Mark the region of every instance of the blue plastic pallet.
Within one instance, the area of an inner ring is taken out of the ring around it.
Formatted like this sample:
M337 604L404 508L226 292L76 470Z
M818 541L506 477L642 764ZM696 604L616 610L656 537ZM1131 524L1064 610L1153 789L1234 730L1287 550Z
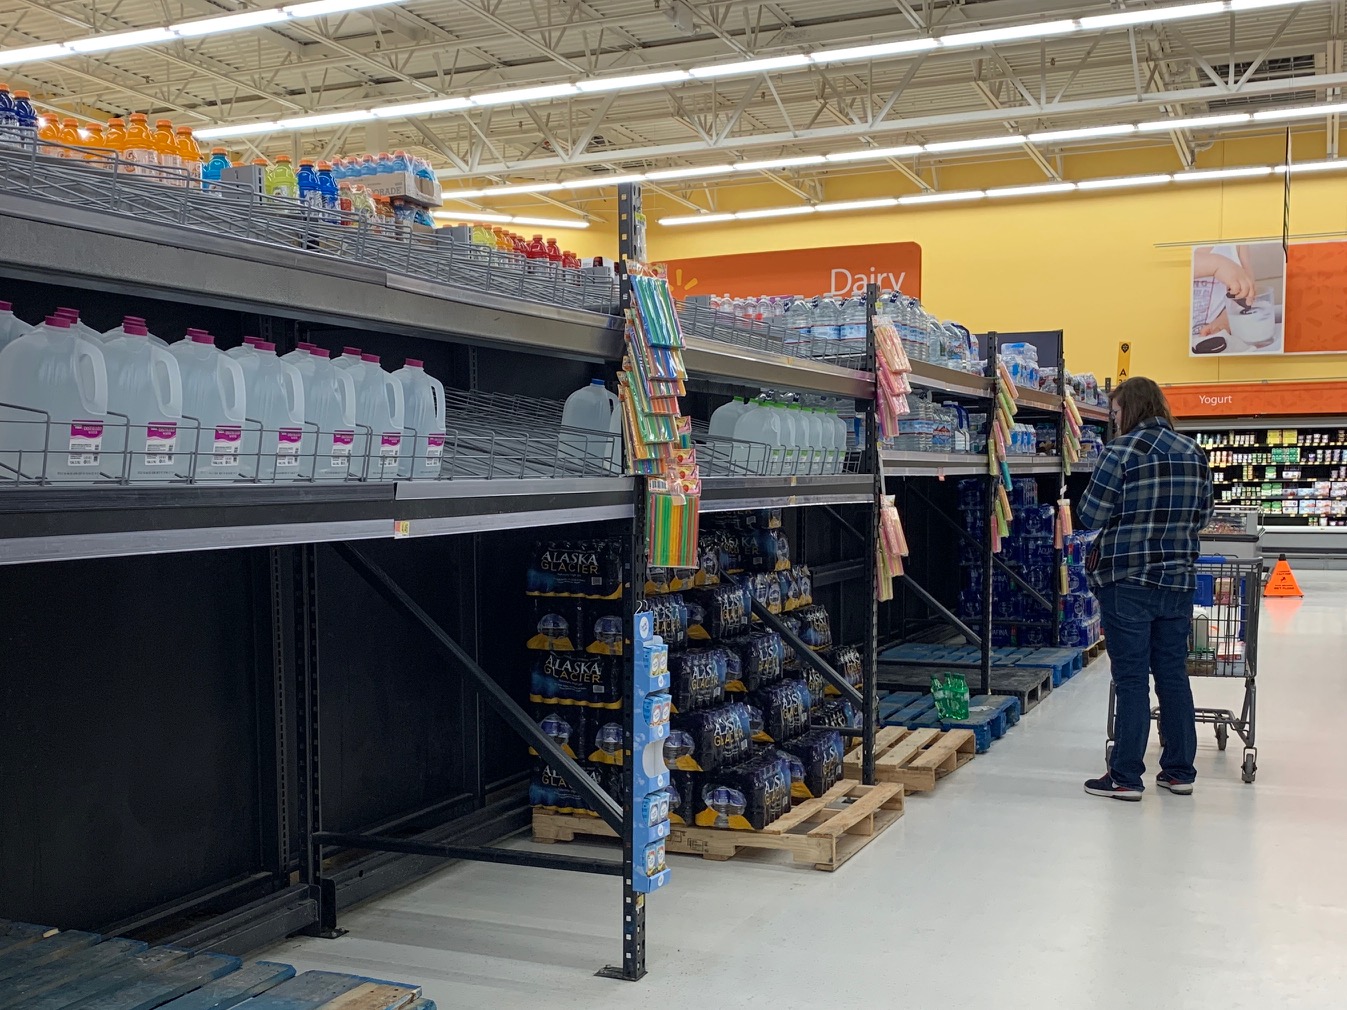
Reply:
M889 721L892 716L924 696L918 692L892 692L880 697L878 703L878 714L881 725L894 725L898 724Z
M314 971L298 975L289 965L261 962L246 965L237 957L165 947L148 948L144 943L76 931L57 932L43 927L0 921L0 1007L28 1010L291 1010L319 1010L356 999L362 1010L435 1010L434 1002L421 998L420 986L349 975Z

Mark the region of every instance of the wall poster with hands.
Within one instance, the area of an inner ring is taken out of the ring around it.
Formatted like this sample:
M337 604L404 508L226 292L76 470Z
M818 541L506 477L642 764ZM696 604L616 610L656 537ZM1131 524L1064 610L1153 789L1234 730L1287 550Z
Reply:
M1191 321L1189 347L1191 356L1278 355L1289 352L1286 343L1287 268L1282 243L1276 241L1233 243L1194 247L1192 255Z

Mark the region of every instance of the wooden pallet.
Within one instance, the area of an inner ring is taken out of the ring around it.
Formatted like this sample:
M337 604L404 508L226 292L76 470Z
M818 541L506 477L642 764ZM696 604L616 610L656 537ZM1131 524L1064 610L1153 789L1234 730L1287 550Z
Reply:
M934 790L937 781L973 759L976 753L975 733L967 728L944 731L934 728L909 729L905 727L889 726L881 729L876 736L875 776L878 782L901 783L907 792L928 792ZM859 780L861 776L862 752L858 747L850 751L844 759L844 774L848 779Z
M795 863L812 864L815 869L830 872L840 867L904 813L904 786L890 783L868 786L843 780L820 797L804 801L763 830L754 832L691 826L674 825L665 845L670 853L697 855L711 861L725 861L746 850L776 850L790 852ZM544 843L574 841L577 836L616 838L616 834L600 818L533 811L533 840Z
M266 962L243 963L238 957L167 947L147 947L146 943L77 931L59 931L0 920L0 1006L45 1010L151 1010L219 1010L224 1007L255 1010L434 1010L434 1002L420 998L421 987L329 972L311 971L299 975L288 965Z
M1103 638L1101 637L1085 649L1081 650L1086 664L1092 662L1105 652L1105 643Z

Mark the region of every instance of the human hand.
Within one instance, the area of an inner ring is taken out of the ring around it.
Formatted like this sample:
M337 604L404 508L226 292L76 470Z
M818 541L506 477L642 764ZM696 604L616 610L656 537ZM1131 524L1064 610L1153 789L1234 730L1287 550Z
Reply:
M1223 262L1217 267L1213 275L1215 279L1226 286L1230 297L1245 302L1252 301L1256 294L1256 284L1251 274L1241 265L1222 257Z

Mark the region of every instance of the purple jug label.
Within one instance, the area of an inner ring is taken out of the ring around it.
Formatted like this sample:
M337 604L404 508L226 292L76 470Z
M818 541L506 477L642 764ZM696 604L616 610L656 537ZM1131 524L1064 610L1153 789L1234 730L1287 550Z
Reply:
M400 433L386 432L381 435L381 447L390 447L397 449L400 445L402 437Z
M333 431L330 460L330 467L337 469L344 469L348 467L355 435L354 431Z
M402 436L400 432L383 432L380 437L379 463L384 471L395 469L399 463Z
M298 467L299 460L300 444L302 440L303 430L296 428L283 428L278 431L277 459L275 464L279 467Z
M177 428L175 422L159 422L146 425L146 439L144 463L147 466L171 466L174 462L174 457L176 446Z
M438 435L428 435L426 457L429 460L438 460L442 458L445 437L442 433Z
M105 426L101 422L80 420L70 423L68 465L75 467L97 466L100 462L101 446Z
M211 467L238 467L239 446L243 428L232 426L214 428L214 443L211 461Z

